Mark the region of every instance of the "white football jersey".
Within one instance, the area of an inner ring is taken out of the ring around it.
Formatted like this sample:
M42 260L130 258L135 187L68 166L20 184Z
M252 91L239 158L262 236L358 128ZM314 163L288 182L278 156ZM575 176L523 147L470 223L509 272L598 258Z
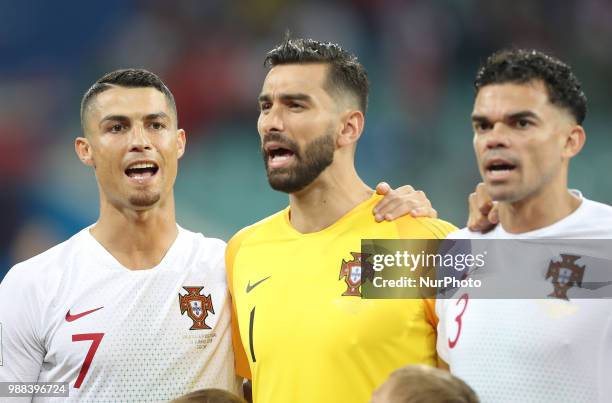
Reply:
M523 402L612 402L612 299L589 299L571 298L575 294L567 293L569 300L550 297L553 286L550 279L545 279L550 257L561 251L543 248L547 257L530 257L531 268L523 266L524 256L514 254L503 268L507 271L522 270L534 279L533 285L542 291L541 299L518 299L521 290L517 291L517 299L477 299L478 291L461 289L450 299L439 299L436 303L436 311L439 318L437 347L440 357L449 364L452 373L461 378L472 387L484 403ZM566 244L575 245L567 238L597 239L612 239L612 207L583 198L580 207L567 217L545 228L521 234L509 234L499 225L490 233L482 234L463 229L448 236L457 239L565 239ZM593 264L592 251L588 251L574 263L586 268L584 275L586 279ZM612 269L608 259L604 269L608 271L607 278L612 278ZM578 292L590 292L574 288Z
M35 257L14 266L0 284L0 382L68 382L70 400L82 402L91 401L165 401L197 389L215 387L241 394L241 380L235 376L231 336L230 315L231 303L227 289L224 259L225 242L179 228L178 236L158 266L147 270L129 270L124 267L85 229L66 241ZM35 398L34 401L63 401L68 399Z

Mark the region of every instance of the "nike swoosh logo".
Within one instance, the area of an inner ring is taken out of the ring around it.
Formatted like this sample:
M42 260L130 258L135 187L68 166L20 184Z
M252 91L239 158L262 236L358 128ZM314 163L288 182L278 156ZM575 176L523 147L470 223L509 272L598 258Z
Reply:
M246 289L246 293L248 293L252 290L257 286L271 277L272 276L268 276L258 281L251 285L249 279L249 283L247 285Z
M67 322L71 322L74 321L103 308L103 307L93 309L78 314L72 315L70 314L70 310L66 313L66 317L65 318Z

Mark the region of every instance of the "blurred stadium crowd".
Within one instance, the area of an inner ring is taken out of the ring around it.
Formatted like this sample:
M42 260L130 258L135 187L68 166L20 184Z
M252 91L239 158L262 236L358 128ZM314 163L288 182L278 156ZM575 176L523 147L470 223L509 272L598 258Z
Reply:
M588 144L571 169L570 186L581 189L587 197L612 204L612 175L606 175L612 162L612 78L612 2L605 0L532 1L522 0L493 2L485 0L442 1L412 0L298 1L294 0L228 1L107 0L103 2L49 2L5 0L1 6L0 49L0 206L3 218L0 230L0 279L12 264L42 251L95 221L98 201L92 172L78 162L73 150L73 138L80 134L79 101L88 86L105 72L124 67L144 67L156 73L169 85L177 100L180 126L188 132L187 152L182 161L176 188L178 221L191 230L228 240L233 232L285 206L287 196L269 190L258 149L256 97L265 73L262 63L266 51L281 40L288 27L295 35L337 42L358 55L369 72L372 86L365 135L358 148L357 167L371 185L384 178L394 186L409 184L426 191L441 216L461 227L466 220L466 197L479 180L471 146L470 114L473 100L472 80L479 61L494 50L505 46L534 47L550 52L573 66L589 97L590 108L586 122Z

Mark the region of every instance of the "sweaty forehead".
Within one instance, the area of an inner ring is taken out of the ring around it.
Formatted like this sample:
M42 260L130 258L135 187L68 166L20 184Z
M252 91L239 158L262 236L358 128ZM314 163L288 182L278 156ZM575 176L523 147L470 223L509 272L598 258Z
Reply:
M95 96L85 110L85 117L88 122L95 124L105 117L110 115L125 116L135 119L152 114L163 112L169 116L175 117L175 113L172 109L165 95L156 89L148 87L142 88L129 88L116 86L100 93Z
M506 115L522 111L544 112L554 106L549 101L548 94L544 83L536 81L518 84L516 83L491 84L480 88L475 100L473 114L494 118L500 118Z
M315 93L318 91L325 91L328 68L327 64L317 63L309 63L307 64L295 64L279 65L272 68L267 75L263 83L262 94L274 96L280 93Z

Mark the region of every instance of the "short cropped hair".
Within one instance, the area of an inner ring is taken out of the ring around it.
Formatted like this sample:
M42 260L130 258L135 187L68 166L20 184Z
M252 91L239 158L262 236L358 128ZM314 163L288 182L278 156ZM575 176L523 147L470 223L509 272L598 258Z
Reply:
M555 105L566 109L572 114L578 124L582 124L586 116L587 108L587 99L581 84L573 72L570 66L556 58L537 50L515 49L507 49L496 52L492 55L482 64L477 73L474 85L477 94L482 87L492 84L515 83L523 84L535 80L542 80L546 86L550 102Z
M398 403L479 403L479 399L475 393L466 383L444 370L423 365L411 365L399 369L393 372L388 379L375 393L376 398L371 402Z
M197 390L174 399L171 403L246 403L245 400L225 390L213 388Z
M285 41L268 52L263 65L270 68L278 65L320 63L328 64L330 68L327 78L327 87L337 92L346 91L355 96L358 102L359 109L364 113L366 112L368 100L369 82L366 70L355 55L343 49L340 45L329 42L321 42L311 39L291 38L287 35Z
M84 117L86 108L97 95L115 86L131 88L145 88L150 87L156 89L165 95L169 104L176 114L176 105L173 94L159 77L155 74L144 69L119 69L106 74L97 80L85 93L81 101L80 114L81 124L84 131L85 125Z

